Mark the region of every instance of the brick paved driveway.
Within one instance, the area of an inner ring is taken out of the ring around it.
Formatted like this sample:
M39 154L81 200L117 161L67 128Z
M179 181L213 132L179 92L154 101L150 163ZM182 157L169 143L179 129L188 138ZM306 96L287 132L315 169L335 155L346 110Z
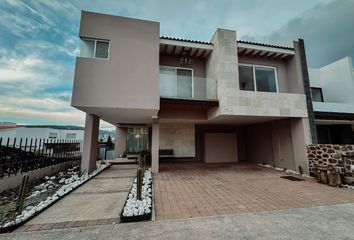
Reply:
M184 218L252 212L296 208L354 202L354 190L340 189L317 183L314 179L308 179L297 182L281 178L279 177L287 174L284 173L250 164L215 164L193 163L162 163L160 167L160 172L154 179L156 220L169 219Z

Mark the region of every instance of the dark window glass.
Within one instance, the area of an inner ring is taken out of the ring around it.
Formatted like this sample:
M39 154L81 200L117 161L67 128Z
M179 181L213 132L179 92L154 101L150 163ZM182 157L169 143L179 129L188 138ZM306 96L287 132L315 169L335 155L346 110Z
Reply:
M276 92L276 84L275 71L273 68L269 68L255 67L256 82L257 90L257 91L270 92Z
M108 44L108 42L98 41L96 43L96 50L95 57L97 58L101 58L108 59L109 42Z
M322 89L320 88L311 88L312 98L313 101L318 102L323 102L323 98Z
M254 85L253 72L253 68L250 66L239 66L239 81L240 89L243 90L253 91L255 90Z

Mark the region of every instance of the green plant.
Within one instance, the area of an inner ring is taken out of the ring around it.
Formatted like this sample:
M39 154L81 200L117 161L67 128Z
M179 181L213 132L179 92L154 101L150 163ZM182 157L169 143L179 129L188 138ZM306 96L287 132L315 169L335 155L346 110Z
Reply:
M142 160L139 154L138 161L139 159L139 164L137 170L137 199L140 200L141 200L142 187L143 183L144 171L145 171L144 167L140 166L142 165Z
M114 149L114 144L110 135L109 134L106 144L107 149L110 150Z

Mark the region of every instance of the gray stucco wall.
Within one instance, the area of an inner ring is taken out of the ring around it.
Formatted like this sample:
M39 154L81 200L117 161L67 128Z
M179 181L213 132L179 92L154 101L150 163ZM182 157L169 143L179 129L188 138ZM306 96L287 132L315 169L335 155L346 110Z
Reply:
M103 107L120 108L143 109L159 109L159 23L115 16L86 12L82 12L80 28L80 37L110 40L110 55L108 60L88 58L77 58L76 62L75 77L73 89L72 106L81 107Z

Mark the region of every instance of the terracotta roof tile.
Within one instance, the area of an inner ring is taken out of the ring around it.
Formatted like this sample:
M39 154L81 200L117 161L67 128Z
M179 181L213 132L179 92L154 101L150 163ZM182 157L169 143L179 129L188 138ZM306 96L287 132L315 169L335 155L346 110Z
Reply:
M261 43L249 41L239 40L237 40L238 43L242 43L254 45L270 47L277 48L285 49L294 50L294 48L290 47L276 45ZM163 36L161 36L160 39L164 39L178 41L179 41L204 44L212 45L214 45L210 42L195 40L187 39L171 37Z

